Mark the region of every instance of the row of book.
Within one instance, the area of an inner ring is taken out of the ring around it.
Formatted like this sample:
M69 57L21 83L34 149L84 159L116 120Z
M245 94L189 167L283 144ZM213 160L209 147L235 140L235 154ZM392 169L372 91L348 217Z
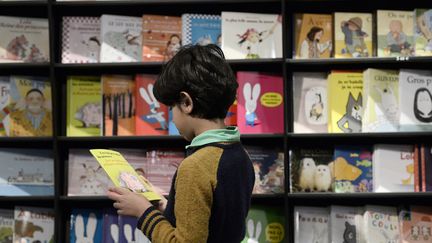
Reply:
M298 206L294 208L294 225L295 243L313 242L328 243L348 242L367 243L388 243L392 242L415 243L430 243L432 240L432 208L423 206L411 206L409 210L403 209L399 211L396 207L389 206L367 205L363 207L356 207L332 205L329 207L308 207Z
M294 133L349 133L425 131L432 131L432 72L425 70L414 70L408 69L394 70L368 69L363 72L359 71L348 71L334 70L328 75L324 73L294 73L293 77L294 121Z

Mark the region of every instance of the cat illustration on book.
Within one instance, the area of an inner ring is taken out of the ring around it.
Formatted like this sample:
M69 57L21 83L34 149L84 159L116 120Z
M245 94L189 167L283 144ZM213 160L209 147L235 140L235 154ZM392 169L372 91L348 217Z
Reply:
M150 108L150 113L142 116L141 119L147 122L152 124L157 122L159 123L161 127L156 130L167 130L168 126L166 120L164 116L164 112L158 112L159 107L160 109L160 104L154 96L153 91L153 84L148 84L147 91L142 87L139 88L140 95L142 99L144 99L149 106Z
M414 114L417 119L418 120L425 123L429 123L432 122L432 95L430 91L426 88L421 88L416 91L414 98Z
M253 86L253 90L251 85L248 81L243 87L243 91L245 102L246 114L245 112L246 125L252 126L258 125L258 118L256 112L258 98L259 98L261 90L261 85L258 83Z
M356 243L357 239L356 232L356 227L355 225L351 225L349 222L345 222L345 229L343 235L343 239L344 239L343 243Z
M349 94L348 101L346 107L346 112L343 116L337 123L338 127L345 133L354 133L361 132L362 126L362 117L363 113L362 100L362 95L360 92L357 98L357 100L355 100L351 92Z

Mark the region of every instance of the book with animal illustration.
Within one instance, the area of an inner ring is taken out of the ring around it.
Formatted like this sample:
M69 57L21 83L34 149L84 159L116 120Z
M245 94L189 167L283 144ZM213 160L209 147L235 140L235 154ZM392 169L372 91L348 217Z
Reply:
M347 71L336 72L338 71L333 71L328 77L328 98L329 110L328 133L358 133L362 132L363 102L362 94L363 88L363 75L361 72Z
M132 191L139 193L146 197L150 201L155 201L161 199L158 194L153 191L151 186L145 181L143 176L138 174L135 170L121 154L113 150L97 149L91 149L90 152L96 159L108 175L111 180L116 187L123 187L127 188Z
M234 101L234 102L229 108L227 112L227 114L225 118L224 122L226 126L237 126L237 100Z
M143 34L142 57L143 62L167 62L177 53L182 45L182 18L177 16L151 15L145 13L142 17Z
M377 10L377 51L378 57L410 56L414 56L414 20L413 11L380 10Z
M362 132L398 132L400 111L399 106L399 72L396 70L390 70L372 69L370 68L363 72L363 79L364 83L363 90L363 97L364 115L362 121Z
M283 193L284 191L284 183L285 179L284 172L284 153L274 148L267 148L259 146L245 146L245 148L248 153L253 164L255 175L255 186L254 184L253 194L260 194Z
M335 55L336 58L350 58L369 57L373 56L373 45L372 38L373 34L372 30L373 16L371 13L357 13L335 12L334 15L334 23Z
M335 192L339 193L362 192L373 192L374 187L373 182L372 148L365 146L357 146L339 145L335 146L333 166L334 168Z
M108 207L103 209L103 213L102 242L105 243L118 243L119 241L120 235L119 220L119 216L117 213L117 209L116 209L112 207Z
M423 192L427 192L432 191L432 149L431 145L428 145L422 144L420 150L420 158L422 177L422 190Z
M102 243L103 223L103 214L101 209L73 208L71 212L70 219L70 227L69 242L72 243L90 242L95 243Z
M43 149L34 149L2 148L0 151L0 162L1 166L0 175L0 196L47 196L54 195L54 164L52 151Z
M241 134L258 134L262 133L281 134L284 132L284 115L283 98L284 94L283 87L283 78L280 76L255 72L237 72L237 79L239 86L237 92L237 124Z
M51 84L45 77L25 76L10 76L10 94L9 107L8 111L10 122L9 136L13 137L32 136L52 136L53 132L52 121L52 115Z
M112 15L101 15L101 37L100 62L141 62L142 30L142 23L141 18L135 17Z
M363 208L361 207L349 207L345 206L332 205L330 208L330 226L329 224L330 233L329 231L331 242L334 243L346 242L349 243L363 243Z
M403 210L399 213L399 217L401 237L401 243L427 243L431 242L432 238L432 211L430 207L422 206L411 206L409 210Z
M12 209L0 209L0 242L5 243L13 243L14 220L14 210Z
M401 239L400 236L398 215L397 208L395 207L386 206L366 205L365 210L363 217L364 221L364 227L365 243L377 243L400 242Z
M102 122L103 117L102 108L102 90L100 77L94 76L69 76L67 79L67 117L66 136L101 136Z
M294 40L295 44L294 51L293 55L295 59L324 58L328 58L332 56L333 21L333 16L330 14L315 14L303 13L301 14L295 14L295 23Z
M294 243L314 242L325 243L329 243L329 226L330 222L329 221L330 213L328 208L320 207L312 207L294 206L294 239L295 239Z
M9 136L10 126L10 122L8 114L8 108L10 100L10 77L8 76L0 76L0 136Z
M136 111L135 82L132 76L122 75L102 75L103 97L104 116L103 133L104 136L130 136L135 135L135 117Z
M221 46L221 15L196 14L182 14L182 45L195 44L204 45L211 44L215 44Z
M414 192L414 147L411 145L374 144L373 161L373 176L374 192Z
M333 158L333 149L322 149L300 148L293 148L290 152L290 180L291 192L332 192L334 189L334 173L332 164Z
M130 243L134 242L145 243L150 243L150 241L137 226L137 221L136 217L127 216L121 215L119 215L119 220L118 218L119 226L119 240L115 242L122 243Z
M285 219L283 211L283 208L272 206L264 206L252 205L248 213L246 220L246 233L245 237L241 243L259 242L268 243L279 243L286 242L288 237L289 237L285 231Z
M14 230L13 241L14 243L29 242L41 242L54 243L54 229L55 213L53 209L47 208L36 207L22 206L15 206L14 213Z
M0 62L19 62L34 63L49 62L50 55L49 44L48 19L37 18L19 17L0 16L0 32L2 36L0 39Z
M62 50L61 63L95 63L99 62L99 58L101 45L100 36L101 36L100 29L100 17L78 17L64 16L62 20L63 27L62 30Z
M136 112L135 121L136 131L136 135L168 135L168 107L161 103L154 97L153 90L154 85L157 75L140 74L136 76Z
M91 155L89 151L85 149L70 149L68 157L68 186L67 195L70 196L85 196L83 195L92 196L105 195L109 187L113 185L104 171L95 158Z
M414 34L415 56L432 56L432 9L414 9Z
M329 106L327 93L327 73L321 73L307 72L301 73L298 72L293 74L294 116L294 133L327 133L328 129L328 112Z
M237 12L222 12L221 16L222 20L222 49L225 55L226 59L251 59L274 58L282 58L282 19L281 15L275 14L266 14Z
M432 72L427 70L415 70L401 69L399 76L399 96L402 97L400 101L400 131L419 131L432 130Z

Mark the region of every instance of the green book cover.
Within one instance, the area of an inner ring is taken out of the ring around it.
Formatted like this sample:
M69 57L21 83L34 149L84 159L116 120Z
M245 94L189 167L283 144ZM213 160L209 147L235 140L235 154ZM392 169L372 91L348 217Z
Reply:
M286 242L287 238L285 230L285 219L284 212L282 207L256 206L251 206L246 221L246 234L244 239L241 243L252 243L250 242L259 243L275 243Z

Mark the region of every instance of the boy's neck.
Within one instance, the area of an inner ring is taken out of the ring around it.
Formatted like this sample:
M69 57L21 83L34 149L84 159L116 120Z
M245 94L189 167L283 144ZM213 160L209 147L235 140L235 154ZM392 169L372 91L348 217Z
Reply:
M193 127L194 125L194 137L195 137L206 131L216 129L225 129L226 127L223 119L210 120L197 118L194 122Z

